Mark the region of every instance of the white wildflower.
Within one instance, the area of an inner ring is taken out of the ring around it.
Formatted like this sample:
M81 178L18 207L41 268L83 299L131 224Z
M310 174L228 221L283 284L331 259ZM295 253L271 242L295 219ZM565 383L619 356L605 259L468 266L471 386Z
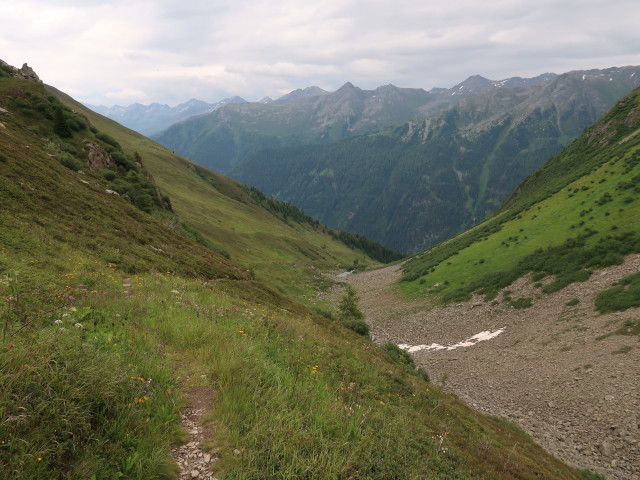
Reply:
M83 328L83 325L80 323L78 322L73 325L77 328Z
M61 324L63 323L61 319L58 319L54 321L54 324Z

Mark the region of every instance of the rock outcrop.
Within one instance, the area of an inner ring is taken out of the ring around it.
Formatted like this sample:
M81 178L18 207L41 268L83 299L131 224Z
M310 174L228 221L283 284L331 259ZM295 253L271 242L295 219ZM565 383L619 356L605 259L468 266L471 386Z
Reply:
M18 71L18 76L33 81L37 83L43 83L42 81L32 68L26 63L24 63L22 67Z
M114 161L111 157L99 144L91 142L84 147L88 149L87 163L90 169L95 171L108 168L109 169L116 170L116 165Z

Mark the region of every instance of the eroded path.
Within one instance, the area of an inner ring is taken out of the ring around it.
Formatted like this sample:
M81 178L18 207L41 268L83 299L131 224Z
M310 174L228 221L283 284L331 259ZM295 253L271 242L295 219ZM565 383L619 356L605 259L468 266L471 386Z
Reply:
M204 448L205 439L210 437L209 429L203 424L202 419L210 408L213 401L213 392L209 387L197 386L192 388L187 392L188 404L181 413L182 417L181 425L189 435L189 439L183 444L172 448L173 456L180 470L176 478L180 480L187 479L216 480L210 471L211 465L218 460L211 452Z
M570 464L602 473L609 479L640 480L640 340L638 336L613 335L599 339L623 326L624 321L640 321L640 309L605 315L598 314L593 308L595 295L623 276L640 271L640 255L629 257L625 264L597 271L588 282L574 284L552 295L543 295L524 278L509 287L513 298L532 297L535 305L519 311L504 304L485 303L479 298L445 307L434 305L426 298L409 302L394 292L392 285L401 276L397 266L340 278L354 286L360 297L360 306L372 327L372 336L377 343L389 342L411 345L454 345L481 333L502 330L500 334L466 347L451 349L423 349L412 353L417 364L425 367L434 383L442 383L479 410L509 418L523 427L537 442ZM568 306L575 297L581 299L577 305Z

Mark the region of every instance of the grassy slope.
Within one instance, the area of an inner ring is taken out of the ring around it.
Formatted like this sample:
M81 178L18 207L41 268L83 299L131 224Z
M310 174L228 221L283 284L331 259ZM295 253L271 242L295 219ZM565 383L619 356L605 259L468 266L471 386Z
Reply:
M0 344L0 415L0 468L10 479L167 478L175 471L169 456L169 443L179 438L177 410L188 387L198 384L214 388L217 396L211 415L220 460L216 465L219 478L403 478L490 479L578 478L576 472L552 458L510 425L483 416L406 371L369 341L246 278L245 271L97 187L100 178L62 168L42 147L49 125L35 114L1 117L7 128L0 130L2 195L0 251L3 338ZM35 84L14 81L14 95L24 89L38 91ZM109 254L119 254L118 264L110 263ZM137 274L123 266L135 261ZM157 251L159 238L167 255ZM0 96L0 105L6 106L8 96Z
M446 293L458 288L465 288L489 274L510 271L523 259L537 250L560 245L568 239L587 234L585 249L594 246L600 240L614 234L640 231L640 205L632 179L640 173L640 137L634 134L640 127L640 91L636 90L619 104L597 124L589 129L570 146L525 180L495 216L461 235L417 255L406 266L402 290L409 293L423 292L437 284L448 283L437 290Z
M155 270L201 275L210 278L226 276L234 278L250 278L246 269L180 235L124 200L106 193L106 182L97 174L75 172L64 167L46 148L50 142L45 135L55 139L50 122L35 110L16 107L22 99L36 102L45 96L41 87L29 82L0 79L0 100L12 114L2 116L5 127L0 138L2 150L2 213L2 237L6 247L13 251L34 253L48 251L52 242L74 245L80 244L104 262L108 262L129 273L147 270L151 264ZM54 140L72 149L82 150L82 137L92 137L92 132L85 130L64 141Z
M161 190L169 195L174 211L185 221L204 235L212 244L229 253L232 259L253 270L259 277L293 294L302 295L310 294L313 287L323 283L316 273L316 268L333 269L348 267L357 259L359 263L372 263L371 259L361 252L350 248L330 236L327 229L303 223L287 222L267 211L250 198L245 187L232 180L193 164L156 143L104 117L94 113L60 92L56 92L63 102L73 109L87 116L97 128L117 138L125 150L139 152L146 168L150 171Z

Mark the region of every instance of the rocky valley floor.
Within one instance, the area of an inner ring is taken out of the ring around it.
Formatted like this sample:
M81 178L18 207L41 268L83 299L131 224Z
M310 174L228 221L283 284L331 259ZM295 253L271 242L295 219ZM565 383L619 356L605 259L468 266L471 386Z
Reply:
M503 303L485 302L479 297L467 302L443 306L434 304L429 298L409 302L394 292L392 285L401 275L399 267L394 266L342 278L355 287L360 297L360 306L372 328L372 336L377 343L389 342L411 345L455 345L482 332L504 330L493 338L455 349L421 350L413 353L416 363L429 371L432 381L457 394L480 411L507 418L518 424L546 449L574 466L599 472L609 479L640 480L640 338L636 335L607 335L619 329L627 320L640 320L640 309L601 315L594 308L595 295L623 276L640 271L640 255L628 257L625 264L596 271L588 282L573 284L554 294L544 295L527 279L521 279L509 288L513 298L533 297L533 307L516 309Z

